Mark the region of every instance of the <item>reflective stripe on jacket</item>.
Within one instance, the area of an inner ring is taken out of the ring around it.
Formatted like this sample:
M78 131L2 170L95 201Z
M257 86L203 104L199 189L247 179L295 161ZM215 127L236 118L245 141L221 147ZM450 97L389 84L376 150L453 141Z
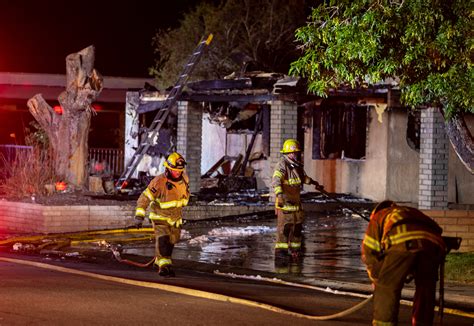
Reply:
M309 184L312 180L305 173L302 166L296 166L292 164L283 156L276 166L272 178L272 185L276 196L282 194L284 199L284 206L282 207L275 206L276 208L285 211L292 212L301 210L301 206L300 191L301 193L303 183Z
M445 244L441 236L442 230L436 222L418 210L413 208L395 205L381 210L371 217L367 230L362 243L362 258L366 265L370 277L379 273L373 269L380 266L380 262L384 255L386 250L393 246L403 243L410 240L425 239L437 245L443 250L445 250Z
M156 214L152 212L150 212L149 216L150 220L155 221L163 221L167 223L172 226L179 227L183 224L182 219L182 218L177 219L166 217L161 216Z
M182 219L182 208L188 204L190 194L188 184L188 177L184 172L181 180L175 181L168 179L165 174L160 174L154 178L140 196L137 203L136 215L143 216L146 209L150 205L150 219L165 219L171 225Z

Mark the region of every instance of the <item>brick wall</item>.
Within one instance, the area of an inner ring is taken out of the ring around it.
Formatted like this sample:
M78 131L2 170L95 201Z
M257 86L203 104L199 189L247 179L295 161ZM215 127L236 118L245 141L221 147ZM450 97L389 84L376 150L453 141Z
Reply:
M120 206L44 206L40 204L12 202L0 200L0 231L16 233L59 233L96 230L122 228L130 224L136 207L132 205ZM187 220L198 220L255 213L256 212L273 210L270 206L226 206L204 205L197 205L184 207L184 218Z
M461 237L463 239L461 245L459 252L474 252L474 210L421 210L427 215L434 219L443 229L443 236Z
M281 156L280 151L285 140L291 138L296 139L297 135L297 106L293 103L281 101L271 101L270 140L270 166L272 170L280 158Z
M290 138L295 139L297 138L297 107L296 103L280 101L272 101L271 104L270 133L270 158L269 156L271 174L272 176L275 166L281 157L280 151L285 140ZM274 201L273 195L270 200ZM269 194L273 194L272 190Z
M177 151L184 156L187 162L187 167L186 169L190 179L190 191L194 193L198 192L200 187L201 175L202 123L202 109L200 108L198 103L190 102L178 102L178 118L177 141Z
M445 129L443 116L438 109L433 108L429 108L421 111L420 157L419 172L419 200L418 205L420 209L442 209L447 207L448 201L448 141Z
M134 213L135 207L131 205L125 206L46 206L30 203L24 203L4 201L0 201L0 230L9 232L28 233L57 233L105 229L121 228L126 226L130 221Z

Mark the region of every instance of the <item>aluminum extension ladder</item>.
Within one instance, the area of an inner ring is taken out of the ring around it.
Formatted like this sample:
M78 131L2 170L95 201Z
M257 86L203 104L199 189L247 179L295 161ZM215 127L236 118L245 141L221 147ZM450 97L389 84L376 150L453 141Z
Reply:
M211 42L214 34L209 34L209 36L204 40L200 42L194 50L177 81L160 108L148 130L146 137L144 139L139 145L131 160L126 164L124 171L116 183L116 190L122 190L127 186L128 182L136 169L139 163L150 147L153 143L161 128L169 114L170 111L177 101L191 74L206 48Z

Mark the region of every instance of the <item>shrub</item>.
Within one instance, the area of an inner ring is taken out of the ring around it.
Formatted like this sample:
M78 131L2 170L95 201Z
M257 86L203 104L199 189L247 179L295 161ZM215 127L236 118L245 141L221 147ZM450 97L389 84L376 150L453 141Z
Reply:
M45 185L53 183L57 179L54 173L53 165L51 159L50 151L36 146L29 149L17 151L14 159L8 160L2 155L1 159L4 167L4 177L0 182L0 193L9 198L17 199L33 195L47 195Z

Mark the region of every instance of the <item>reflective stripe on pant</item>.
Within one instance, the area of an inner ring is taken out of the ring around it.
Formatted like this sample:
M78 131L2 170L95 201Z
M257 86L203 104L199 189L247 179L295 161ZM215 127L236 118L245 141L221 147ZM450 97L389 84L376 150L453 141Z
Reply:
M373 325L396 325L398 321L398 317L401 293L406 277L409 273L413 273L415 278L415 284L416 288L413 307L412 318L413 325L432 325L434 316L435 297L436 285L441 254L439 249L435 244L423 239L423 245L414 249L408 249L405 243L390 247L386 252L376 283L374 293L374 308Z
M153 225L155 234L155 265L161 266L168 265L172 263L171 258L173 249L175 244L179 241L181 232L181 228L175 227L170 225L165 221L153 221Z
M304 220L304 215L303 211L291 212L285 212L281 210L277 209L276 211L277 217L277 237L275 247L277 249L281 249L285 247L293 249L300 249L301 245L302 237L302 224Z

